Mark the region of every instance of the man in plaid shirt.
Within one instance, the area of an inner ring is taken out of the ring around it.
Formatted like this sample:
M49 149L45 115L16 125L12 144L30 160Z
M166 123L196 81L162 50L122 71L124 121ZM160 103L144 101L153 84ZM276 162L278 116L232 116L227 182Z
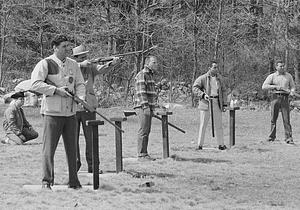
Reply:
M135 78L135 90L134 101L135 105L134 108L137 114L139 121L140 127L138 131L138 158L141 160L156 160L150 157L147 150L150 131L151 129L151 123L154 109L157 103L157 95L155 89L155 84L153 78L153 74L158 68L157 58L154 56L148 56L145 60L144 69L137 74Z

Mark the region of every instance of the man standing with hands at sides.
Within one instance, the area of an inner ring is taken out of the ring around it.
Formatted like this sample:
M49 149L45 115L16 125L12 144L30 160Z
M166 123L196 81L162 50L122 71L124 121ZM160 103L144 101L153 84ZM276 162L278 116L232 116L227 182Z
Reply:
M43 116L43 122L44 126L43 133L43 146L42 157L43 172L42 187L46 189L51 189L51 187L54 183L54 154L57 147L60 136L62 136L66 153L69 173L69 180L68 187L74 189L78 189L82 187L78 179L76 167L76 153L77 149L76 138L77 129L76 116L76 105L72 98L71 92L83 100L85 99L85 90L83 77L77 62L66 56L71 55L72 51L68 37L63 35L58 35L53 39L51 43L54 53L50 56L37 63L31 75L31 81L32 85L31 90L43 94L41 106L41 113Z
M88 52L83 44L73 48L73 58L77 61L82 73L85 82L86 94L86 101L88 105L94 108L98 108L98 101L95 95L94 89L93 87L95 79L97 75L105 74L112 70L114 65L118 63L121 60L117 57L112 57L112 61L107 62L105 65L100 65L91 63L87 58ZM85 151L86 155L86 159L88 166L88 173L93 173L92 158L92 129L88 126L86 126L86 120L96 120L96 112L91 112L85 111L81 106L76 114L78 126L77 131L77 172L81 166L80 153L79 142L80 124L82 124L86 145L86 149ZM102 171L99 172L102 173Z
M138 117L139 121L139 128L137 137L138 145L138 160L147 160L152 161L156 159L150 157L147 150L148 146L149 136L151 128L151 123L154 109L157 104L157 95L155 89L155 84L153 78L153 73L158 70L158 64L156 56L148 56L145 60L144 68L136 75L135 80L134 108Z
M294 144L292 136L292 130L290 122L290 114L289 101L288 97L289 95L293 96L295 93L295 84L292 75L286 72L284 62L280 60L276 62L276 71L268 76L264 82L262 86L262 90L270 90L272 95L271 108L271 130L267 140L269 142L275 141L276 137L276 123L278 116L280 110L281 110L284 127L285 133L285 142L288 144Z
M224 144L223 134L222 119L222 111L225 111L224 107L226 103L225 91L223 85L221 76L218 71L218 65L216 61L211 61L209 71L196 79L193 85L192 90L194 94L200 98L199 102L200 116L200 123L199 130L198 143L197 150L202 150L204 142L205 137L205 133L208 123L210 116L209 110L211 106L209 106L209 99L212 103L214 123L218 145L218 150L224 150L228 148Z

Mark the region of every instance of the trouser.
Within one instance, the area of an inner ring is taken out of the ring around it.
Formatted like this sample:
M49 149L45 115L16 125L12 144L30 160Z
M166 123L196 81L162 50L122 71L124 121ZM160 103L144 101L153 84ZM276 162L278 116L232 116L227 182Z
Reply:
M216 136L218 144L219 145L224 145L223 133L222 120L222 112L219 106L217 97L212 99L213 105L213 109L214 125L214 129ZM200 122L198 140L198 144L199 146L203 146L204 142L206 129L209 121L210 115L210 107L209 105L209 110L200 110Z
M66 153L67 159L68 168L69 176L69 186L76 186L80 184L78 179L76 167L76 153L77 149L76 138L76 134L77 124L75 115L69 117L59 116L50 116L44 115L43 119L44 123L43 144L42 156L43 174L43 182L47 182L53 185L54 181L54 155L61 135L62 136Z
M38 137L38 133L33 129L25 128L23 128L22 133L22 135L27 139L24 141L16 135L12 133L6 134L7 139L8 138L15 143L15 144L20 145L26 142L37 138Z
M150 112L150 114L145 112L142 108L137 108L135 109L139 120L139 128L137 138L138 143L137 152L139 157L144 156L148 154L147 148L148 148L149 135L151 130L151 123L152 119L153 111Z
M290 122L290 113L289 104L288 95L279 95L275 94L272 96L271 107L271 130L269 136L270 139L275 139L276 137L276 124L278 117L280 109L281 110L283 122L285 133L285 139L292 138L292 130Z
M82 164L81 163L80 152L79 142L80 124L82 124L86 145L85 149L86 159L88 166L88 170L92 170L92 129L91 127L86 125L86 121L89 120L95 120L96 118L96 114L95 112L79 111L76 114L78 128L77 129L77 166Z

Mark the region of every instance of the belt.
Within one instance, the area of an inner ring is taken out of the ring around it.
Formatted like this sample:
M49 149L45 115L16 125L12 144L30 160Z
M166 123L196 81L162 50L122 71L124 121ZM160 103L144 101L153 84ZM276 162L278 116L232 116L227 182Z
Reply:
M219 98L219 96L209 96L209 98Z

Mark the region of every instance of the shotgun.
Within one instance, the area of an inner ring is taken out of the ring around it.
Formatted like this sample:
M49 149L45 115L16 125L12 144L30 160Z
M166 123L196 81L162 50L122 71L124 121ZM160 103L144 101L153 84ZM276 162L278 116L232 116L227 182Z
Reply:
M128 110L124 110L126 111L123 111L125 117L132 116L132 115L136 115L136 112L134 111ZM183 133L184 133L186 132L182 129L176 126L171 123L168 122L168 126L169 125L174 128L182 132ZM154 114L153 117L160 120L161 122L162 120L162 118Z
M124 132L120 127L116 125L103 115L96 110L95 108L91 107L88 103L81 99L77 96L71 92L67 89L65 90L71 95L72 95L71 99L77 103L77 104L81 104L88 112L95 112L97 114L110 124L114 126L115 128L124 133ZM46 83L54 86L57 87L56 84L48 79L46 79L45 82Z
M211 98L209 98L210 110L211 118L212 132L212 137L215 137L214 130L214 122L213 107L213 99Z
M142 50L130 52L125 53L121 54L117 54L106 57L101 57L95 58L90 60L91 63L106 62L112 61L114 57L122 57L135 54L140 53L145 53L153 49L157 48L157 45L155 45L151 47L146 50Z

